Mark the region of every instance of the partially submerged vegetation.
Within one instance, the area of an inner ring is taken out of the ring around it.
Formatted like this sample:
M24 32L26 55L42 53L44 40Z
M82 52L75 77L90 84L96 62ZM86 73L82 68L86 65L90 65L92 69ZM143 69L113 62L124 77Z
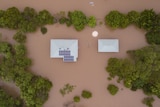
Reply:
M137 50L133 50L126 52L130 55L130 59L124 59L110 58L108 62L108 65L106 69L112 79L113 78L116 76L118 76L118 82L122 81L124 82L124 86L131 89L131 90L135 91L138 89L142 89L145 94L148 95L155 95L160 98L160 66L159 68L160 62L160 46L158 45L151 45Z
M73 91L76 86L74 85L72 85L68 83L64 85L65 86L58 91L60 92L62 96L66 96L64 95L68 94Z
M22 107L23 105L23 103L21 99L17 97L13 97L6 92L1 86L0 88L0 107Z
M109 71L110 77L108 77L109 81L112 77L113 78L118 75L118 79L117 82L123 81L124 82L124 86L131 89L131 90L135 91L138 89L142 89L146 95L155 95L160 98L160 78L159 80L160 75L160 71L159 67L160 57L159 55L160 51L160 45L159 47L160 41L160 14L156 14L156 12L152 9L149 10L145 9L144 11L140 12L135 11L131 11L126 14L120 13L119 11L115 10L111 11L105 18L106 25L108 25L112 28L114 29L121 28L125 28L131 24L135 24L138 28L143 29L147 31L147 33L145 34L147 42L153 45L145 47L141 49L129 51L127 52L130 56L129 60L128 58L124 59L111 58L109 59L107 68L106 69L108 73ZM154 100L150 98L145 98L147 99L144 99L143 103L150 107L152 107L152 104Z
M82 97L86 99L88 99L92 97L92 93L91 92L87 90L83 90L81 94Z
M91 16L87 18L87 17L82 11L78 11L76 10L72 12L70 12L72 11L68 12L68 17L62 16L59 20L60 24L62 24L66 23L66 24L68 27L72 25L73 25L76 30L79 31L83 30L87 24L89 27L93 27L92 28L96 26L96 18L93 16Z
M144 104L148 106L149 107L153 107L152 103L154 102L154 98L152 97L147 97L143 99L142 102Z
M115 10L111 11L108 15L106 15L105 19L106 25L108 25L112 28L114 29L119 28L126 28L128 25L133 24L137 26L138 28L146 30L148 32L145 35L148 43L151 44L160 44L160 14L156 14L153 9L147 10L147 9L141 12L133 11L128 12L128 14L124 14L119 12L120 11Z
M7 28L15 30L19 30L25 33L30 32L35 32L37 29L38 28L47 24L53 24L54 22L54 18L47 10L43 10L38 12L34 9L29 7L24 8L24 9L21 13L18 8L14 7L10 7L12 8L8 8L5 12L5 10L0 10L0 28Z
M4 81L11 82L15 83L16 86L20 88L20 97L24 102L26 106L33 107L41 107L43 104L48 98L48 93L51 87L52 87L52 83L48 80L39 76L37 76L30 71L29 68L31 65L31 59L29 59L26 55L27 51L24 44L20 43L15 44L13 45L7 42L0 41L0 52L1 56L0 65L0 78Z
M34 75L28 68L31 66L31 59L28 58L26 54L27 52L24 44L26 41L26 35L27 33L36 32L38 28L41 28L42 35L43 34L47 33L47 27L46 29L45 25L52 24L56 23L57 20L61 23L66 23L68 27L69 26L73 25L76 30L79 31L83 30L86 25L90 26L91 27L95 27L96 25L96 19L93 15L88 18L86 17L84 13L80 11L68 12L68 16L67 18L63 16L59 20L57 19L52 15L46 10L43 10L38 12L34 9L29 7L25 7L23 11L19 11L17 7L12 7L5 10L0 10L0 28L5 28L13 30L17 30L18 31L14 34L13 38L17 43L13 45L7 42L0 41L0 52L2 56L1 55L0 68L0 78L4 81L13 82L17 85L16 86L20 88L20 97L23 101L26 106L33 107L41 107L43 104L48 98L48 93L51 87L52 87L52 83L48 80L39 76ZM60 91L63 96L73 90L75 86L70 86L69 84L65 84L67 85L62 89ZM73 99L78 102L80 100L77 96ZM84 96L89 94L86 93Z
M109 84L107 87L107 89L111 95L113 95L117 94L117 93L119 89L118 87L112 84Z
M73 99L74 102L80 102L80 97L79 96L75 96Z
M44 26L48 24L53 24L57 21L61 24L65 24L68 26L74 25L73 26L78 32L84 29L87 24L90 27L96 27L96 17L92 16L87 17L82 11L78 11L68 12L67 18L65 15L58 18L53 16L47 10L43 10L38 12L32 8L28 7L24 8L22 12L15 7L11 7L6 10L0 10L0 28L5 28L15 30L17 30L17 32L13 37L18 44L13 45L7 42L0 41L0 52L1 56L0 65L0 78L5 81L14 82L16 86L20 88L20 95L20 100L16 98L15 99L8 95L2 90L0 89L2 101L0 101L4 107L9 106L13 106L20 107L22 103L30 107L41 107L48 97L48 93L51 87L52 87L52 83L48 80L39 76L34 75L28 68L31 66L32 61L28 58L26 54L27 52L24 44L26 40L26 34L30 32L36 32L37 28L41 28L42 35L43 34L47 33L47 28ZM160 98L160 78L159 80L160 72L160 66L159 68L160 60L160 45L152 45L138 50L128 51L128 54L131 56L130 59L123 59L111 58L108 63L107 70L110 74L110 78L119 77L118 82L123 81L125 86L126 87L132 90L142 89L147 95L155 95ZM119 28L126 28L128 25L133 24L142 29L146 30L148 32L145 34L148 44L160 44L160 14L156 14L152 9L150 10L145 10L141 12L131 11L126 14L121 13L115 10L110 12L105 18L105 23L114 29ZM64 88L59 90L63 96L73 90L74 86L66 84ZM119 89L115 85L109 85L107 88L112 95L115 95ZM83 90L81 94L82 97L87 99L92 97L92 93L89 91ZM147 98L142 101L150 107L152 107L152 102L155 101L151 98ZM78 96L73 97L74 102L80 102L80 97ZM6 98L12 102L7 103L5 99Z

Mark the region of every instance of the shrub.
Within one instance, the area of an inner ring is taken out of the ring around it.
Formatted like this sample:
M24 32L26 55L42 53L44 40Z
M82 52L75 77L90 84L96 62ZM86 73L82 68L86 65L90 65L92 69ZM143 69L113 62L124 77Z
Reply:
M142 102L144 104L148 106L149 107L153 107L152 103L154 102L154 98L152 97L147 97L143 99Z
M66 24L68 27L72 25L72 23L70 19L66 19Z
M94 27L96 26L96 18L94 16L90 16L88 19L88 26L93 28Z
M41 32L42 34L46 34L47 32L47 28L45 27L41 27Z
M68 18L62 17L59 19L59 23L62 24L66 23L67 19Z
M74 102L80 102L80 97L78 96L76 96L73 98Z
M107 90L111 93L109 94L115 95L118 91L119 90L118 87L112 84L109 84L107 88Z
M23 32L19 31L13 36L13 38L14 40L19 43L25 43L26 41L26 36Z
M65 84L63 88L59 90L62 96L66 95L67 94L68 94L73 91L76 86L72 85L71 86L68 82L67 84Z
M92 93L90 91L84 90L83 90L81 94L82 97L88 99L92 97Z

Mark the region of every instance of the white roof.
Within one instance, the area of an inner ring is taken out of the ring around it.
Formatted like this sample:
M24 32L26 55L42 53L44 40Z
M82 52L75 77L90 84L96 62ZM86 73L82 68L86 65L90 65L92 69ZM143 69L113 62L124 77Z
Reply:
M70 52L70 56L74 56L74 61L77 61L78 55L78 40L74 39L51 39L50 44L50 57L53 58L64 58L64 56L63 55L59 55L59 51L62 50L62 51L69 50Z
M117 39L98 39L98 52L119 52L119 40Z

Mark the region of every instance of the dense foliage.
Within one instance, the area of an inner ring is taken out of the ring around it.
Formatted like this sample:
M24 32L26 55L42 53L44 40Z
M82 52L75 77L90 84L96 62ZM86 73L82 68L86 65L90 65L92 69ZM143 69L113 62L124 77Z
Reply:
M21 12L15 7L10 7L12 8L8 8L5 12L4 10L0 10L0 27L3 28L7 28L11 29L20 30L24 32L35 32L37 28L43 26L47 24L53 24L54 22L54 18L47 10L43 10L38 13L37 11L32 8L28 7L24 8L25 9Z
M149 107L153 107L152 103L154 102L154 98L152 97L147 97L143 99L142 103L148 106Z
M5 90L0 87L0 107L22 107L23 105L21 100L19 99L21 98L15 98L9 95Z
M111 11L107 16L106 14L105 20L106 24L115 29L118 28L124 28L128 26L129 22L129 21L126 15L114 10L115 11Z
M140 13L140 16L138 22L138 27L141 28L146 29L144 30L151 31L149 30L153 29L153 24L155 20L156 16L156 14L152 9L150 10L145 10Z
M159 15L154 12L153 9L147 10L147 9L141 12L133 11L131 11L126 14L121 13L118 11L114 10L108 13L110 14L106 15L105 20L106 24L110 26L112 28L122 28L126 27L130 24L134 24L140 28L142 28L148 31L155 29L160 28L160 25L156 25L159 24L160 20ZM156 27L158 28L155 28Z
M121 80L123 80L125 86L133 90L142 89L147 95L151 94L155 95L160 98L160 66L159 68L160 62L160 46L158 45L151 45L153 46L148 46L141 49L136 50L128 51L129 56L130 54L131 59L123 59L111 58L109 59L107 68L106 68L112 78L113 78L116 76L120 77L119 78L119 82Z
M133 11L128 12L127 17L129 21L130 24L134 23L132 24L138 24L139 19L140 17L140 13L136 11L132 10Z
M10 7L12 8L8 8L5 12L5 10L0 10L0 28L7 28L17 30L19 30L25 33L30 32L35 32L37 29L38 28L48 24L53 24L55 19L56 21L57 20L62 24L66 23L67 26L69 26L73 25L76 30L79 31L83 30L87 24L90 27L95 27L96 25L96 18L93 16L87 17L82 11L78 11L76 10L72 12L70 10L68 13L68 17L65 17L64 15L59 19L58 17L56 20L47 10L43 10L38 12L34 9L29 7L25 7L23 11L22 12L20 11L15 7ZM44 33L43 31L42 33Z
M160 31L150 31L145 34L148 44L149 43L150 44L160 44Z
M150 44L160 44L160 38L159 40L160 30L160 14L156 14L154 10L153 12L153 9L148 10L148 9L143 10L145 11L139 12L135 11L131 11L126 14L121 13L118 11L114 10L108 13L110 14L106 15L105 20L107 26L108 24L111 28L115 29L116 28L124 28L131 24L133 24L140 28L141 29L143 29L147 31L146 36L147 42Z
M28 69L31 64L31 59L30 59L26 56L26 52L27 52L24 44L18 43L14 45L8 44L10 43L0 41L0 52L1 56L0 65L0 78L5 81L13 82L17 85L16 86L20 88L20 92L21 96L19 96L23 99L26 106L33 107L42 107L43 103L48 99L48 93L51 87L52 87L52 83L46 79L41 77L42 76L37 76L30 72L30 70Z
M79 11L72 11L74 12L69 12L68 15L70 21L71 19L71 22L77 31L83 30L85 26L87 23L87 18L83 12Z
M115 95L118 91L120 89L116 86L112 84L109 84L107 88L107 89L111 95Z
M73 25L76 30L79 31L83 30L87 24L89 27L93 27L92 28L96 26L96 18L94 16L90 16L88 19L87 17L82 11L78 11L76 10L72 12L70 10L68 13L68 18L67 18L64 16L62 16L59 20L60 24L62 24L66 23L67 26L69 26Z
M90 91L84 90L83 90L81 94L82 97L88 99L92 97L92 93Z
M89 27L93 27L92 28L96 26L96 18L94 16L90 16L88 19L88 23L87 21Z

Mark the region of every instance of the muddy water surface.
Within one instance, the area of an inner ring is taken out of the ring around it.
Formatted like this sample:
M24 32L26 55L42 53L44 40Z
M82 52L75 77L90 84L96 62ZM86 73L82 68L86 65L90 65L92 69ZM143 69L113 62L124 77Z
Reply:
M105 68L107 65L107 60L112 57L123 58L127 57L126 51L128 50L137 49L146 46L147 44L144 36L145 32L133 26L130 26L125 29L117 30L111 30L104 25L103 24L93 28L86 27L83 31L77 32L71 27L69 28L64 25L55 24L51 26L47 26L48 30L47 34L42 35L39 30L35 33L29 34L27 40L28 55L33 61L33 65L31 68L33 72L44 77L48 78L54 85L49 94L49 99L44 105L44 107L63 107L63 104L69 101L72 101L72 98L76 95L80 95L83 89L90 90L93 94L93 98L86 100L82 98L79 104L78 102L76 107L146 107L141 103L141 99L145 96L141 91L133 92L128 89L124 88L122 84L117 84L115 80L111 81L107 81L108 74L106 73ZM152 8L156 11L160 9L159 5L160 1L158 0L120 0L92 0L94 3L94 7L89 4L90 0L41 0L0 0L0 9L7 9L8 7L15 6L22 10L23 8L27 6L35 8L37 10L48 9L53 15L61 11L65 11L82 10L87 16L92 15L96 16L98 21L103 21L105 15L110 11L115 9L125 13L131 10L135 10L140 11L145 9ZM74 38L79 40L79 54L77 63L64 63L62 59L51 59L49 54L50 52L50 39L54 38L63 38L70 39ZM100 38L115 38L119 39L120 45L120 53L98 53L97 46L97 40ZM59 92L59 89L63 87L65 83L69 83L76 86L72 93L68 94L63 97ZM116 96L111 96L106 89L107 84L112 83L119 85L120 90ZM99 31L99 36L96 38L92 38L91 33L95 30ZM153 107L159 107L160 103L160 100L156 100ZM6 31L0 29L4 34L13 34L13 32Z

